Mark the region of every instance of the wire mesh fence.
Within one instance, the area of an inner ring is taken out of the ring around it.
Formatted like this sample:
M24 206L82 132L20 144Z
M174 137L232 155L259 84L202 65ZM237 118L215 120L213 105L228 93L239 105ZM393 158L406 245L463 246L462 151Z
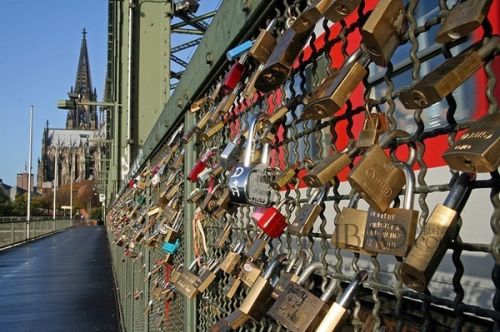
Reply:
M125 330L175 331L190 325L207 332L214 324L239 308L248 294L248 287L239 287L233 297L226 296L239 274L220 273L207 289L190 300L177 291L171 279L191 257L186 257L188 248L193 248L194 257L220 262L240 244L251 246L262 232L256 224L258 208L249 204L231 206L218 204L209 211L207 196L230 185L235 173L228 171L217 172L221 153L227 145L250 133L251 123L257 118L266 120L256 137L247 137L246 142L261 142L248 158L265 163L274 184L291 168L293 175L285 184L268 191L289 225L283 234L267 241L263 254L253 260L262 269L280 254L286 254L290 263L305 253L307 265L321 263L310 289L320 293L333 281L333 300L339 299L346 284L361 270L367 270L369 275L357 297L345 325L357 331L379 330L383 327L400 331L427 330L487 331L500 328L500 230L499 175L497 169L482 173L468 185L472 190L463 208L456 232L447 240L439 240L436 227L432 239L443 244L443 260L431 263L437 268L421 290L407 281L409 248L402 254L394 254L387 226L373 207L378 201L378 195L359 195L354 174L379 138L397 135L386 147L390 164L404 164L414 170L416 178L411 196L419 213L414 225L415 236L408 236L410 247L416 235L420 240L432 225L435 205L450 200L450 188L460 181L459 172L449 169L441 155L455 143L464 130L474 125L482 116L499 114L495 91L494 50L485 56L472 77L427 106L423 96L416 94L415 82L423 81L441 65L465 52L495 41L498 25L486 15L473 33L458 38L449 33L450 42L437 44L445 20L457 6L474 2L421 1L412 0L403 3L394 53L382 67L365 31L367 22L379 10L377 1L360 2L353 12L334 22L330 19L321 20L305 39L284 80L265 93L251 91L251 72L266 70L253 63L245 63L247 75L228 97L220 97L219 89L232 64L208 85L192 109L198 121L196 130L177 124L115 203L108 217L109 236L116 244L112 249ZM311 8L305 1L281 1L259 24L260 29L269 25L279 41ZM311 187L321 187L325 190L322 208L309 233L299 234L289 229L305 203L313 202L317 190ZM208 154L212 169L191 193L192 185L185 181L193 164L184 165L184 156L192 147L199 160ZM281 323L264 315L261 319L248 321L240 330L271 331L286 329ZM349 230L355 220L345 221L346 214L354 209L366 213L357 227L371 220L373 233ZM183 238L175 252L160 248L169 232L179 233L171 239ZM342 168L330 172L327 181L320 174L321 167L339 162L343 158ZM448 85L454 79L441 67L441 75L426 84L431 86L444 79ZM375 235L385 236L383 244L360 243L361 238ZM397 190L392 208L406 205L403 191ZM382 48L391 42L390 30L378 38ZM186 312L186 301L196 301L196 316ZM186 213L189 203L200 208L193 215ZM221 247L216 244L225 230L228 236ZM360 148L362 134L369 138L368 146ZM383 163L383 157L378 156L372 167ZM370 128L375 117L380 124ZM458 68L458 59L449 69Z

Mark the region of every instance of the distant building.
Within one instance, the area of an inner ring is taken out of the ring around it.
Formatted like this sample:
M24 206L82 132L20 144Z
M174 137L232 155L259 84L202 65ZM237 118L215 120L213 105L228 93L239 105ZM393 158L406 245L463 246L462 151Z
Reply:
M74 182L96 179L100 171L101 145L96 142L100 125L95 106L86 106L79 105L68 111L66 122L66 128L49 128L48 121L43 133L41 157L38 161L38 173L37 178L38 190L43 192L52 187L52 183L55 177L55 162L57 153L58 169L58 186L70 183L72 177ZM97 95L92 86L86 36L86 32L84 28L75 83L68 95L81 101L96 101Z
M28 180L29 180L27 172L23 172L21 173L17 173L16 182L16 186L23 189L23 190L27 192L28 190ZM31 174L31 191L33 191L34 185L34 181L33 174Z

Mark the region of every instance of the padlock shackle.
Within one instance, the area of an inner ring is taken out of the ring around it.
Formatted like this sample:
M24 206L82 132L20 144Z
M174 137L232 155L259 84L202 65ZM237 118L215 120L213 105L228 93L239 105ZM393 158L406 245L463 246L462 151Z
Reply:
M263 271L262 277L267 280L269 280L273 273L281 264L287 260L287 255L285 254L279 254L268 266L264 272Z
M257 116L250 120L250 124L249 126L247 142L246 143L244 155L243 166L247 168L251 166L251 157L252 151L254 147L255 136L257 120Z
M351 282L347 287L341 296L341 297L337 303L344 308L347 308L350 304L354 296L362 282L367 279L369 273L365 270L360 270L362 271L359 271Z
M360 194L356 191L355 190L354 194L349 201L348 206L348 208L356 208L357 204L358 203L360 198Z
M407 210L412 210L414 205L414 194L416 181L414 172L410 165L406 163L399 162L395 164L395 165L403 170L405 177L406 181L404 197L403 208Z
M298 260L299 264L295 271L297 272L301 270L305 261L306 257L304 250L300 250L295 256L289 263L285 271L286 272L290 274L294 267Z
M393 141L399 138L406 138L410 137L410 135L407 131L397 129L397 130L390 131L385 133L380 136L378 145L383 149L387 148Z
M332 279L323 293L320 298L321 301L325 302L329 301L334 294L335 294L335 290L337 287L337 283L336 279L332 278Z
M298 280L297 279L297 284L300 285L304 284L309 278L313 273L313 272L322 268L323 268L323 263L319 262L314 262L305 269L301 274Z
M471 189L470 187L471 183L475 181L476 177L476 173L462 173L451 185L450 191L443 204L445 206L455 210L460 213L458 210L462 204L463 199L467 197L469 192Z

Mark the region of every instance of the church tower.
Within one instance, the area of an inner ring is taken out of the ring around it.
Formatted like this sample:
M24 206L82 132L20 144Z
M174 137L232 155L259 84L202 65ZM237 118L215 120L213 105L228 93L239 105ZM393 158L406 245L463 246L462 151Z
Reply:
M87 33L84 27L82 34L82 39L75 83L68 94L71 98L75 98L83 102L88 101L96 101L97 99L96 91L92 87L89 58L87 47ZM72 129L95 130L98 128L98 120L96 106L87 106L77 105L75 109L70 110L67 115L66 125L66 129Z

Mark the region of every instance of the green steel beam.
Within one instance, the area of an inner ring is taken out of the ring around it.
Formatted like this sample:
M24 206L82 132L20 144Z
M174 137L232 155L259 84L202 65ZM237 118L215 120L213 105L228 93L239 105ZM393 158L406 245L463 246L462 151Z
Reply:
M143 155L140 160L136 160L135 165L141 165L149 157L177 120L184 114L190 102L196 99L199 95L224 68L227 63L225 55L227 50L249 37L251 33L255 31L261 17L271 11L277 1L254 0L250 2L250 10L248 10L248 1L239 1L227 0L222 3L203 38L196 50L171 97L143 145Z

